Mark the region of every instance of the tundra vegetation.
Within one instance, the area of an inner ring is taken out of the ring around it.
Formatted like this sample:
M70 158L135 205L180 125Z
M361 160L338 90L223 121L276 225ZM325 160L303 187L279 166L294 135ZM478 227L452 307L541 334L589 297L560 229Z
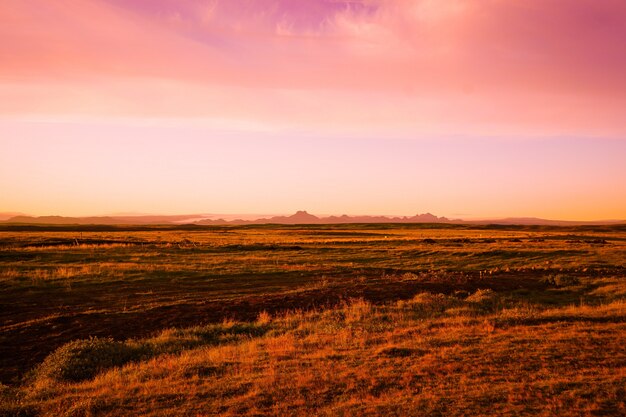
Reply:
M604 416L626 415L626 226L569 227L405 225L227 226L1 226L0 237L0 416L40 416L369 415L533 415Z

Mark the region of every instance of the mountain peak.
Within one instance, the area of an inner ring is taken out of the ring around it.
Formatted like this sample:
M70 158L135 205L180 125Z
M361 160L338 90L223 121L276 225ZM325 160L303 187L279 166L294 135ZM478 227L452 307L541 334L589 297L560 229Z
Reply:
M298 220L318 220L320 219L316 216L310 214L305 210L299 210L293 215L288 217L291 219Z

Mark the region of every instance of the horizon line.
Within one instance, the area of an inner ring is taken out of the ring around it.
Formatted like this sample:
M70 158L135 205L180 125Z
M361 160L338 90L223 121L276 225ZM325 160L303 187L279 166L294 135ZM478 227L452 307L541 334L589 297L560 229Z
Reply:
M380 218L405 220L415 217L431 215L436 218L438 222L480 222L515 221L513 220L573 223L588 223L603 224L626 223L626 219L596 219L586 220L574 219L546 218L534 216L498 216L464 217L439 216L430 212L418 213L410 215L370 214L312 214L305 210L297 210L296 212L279 214L211 213L154 214L150 213L121 213L86 215L74 215L54 214L36 215L19 212L0 212L0 222L7 223L17 217L25 217L35 219L48 218L103 219L124 219L157 217L164 218L163 221L167 221L166 218L170 218L169 223L181 224L188 219L191 224L206 220L211 221L223 221L229 223L240 221L245 222L252 222L277 218L289 218L299 214L313 216L320 220L345 217L354 218Z

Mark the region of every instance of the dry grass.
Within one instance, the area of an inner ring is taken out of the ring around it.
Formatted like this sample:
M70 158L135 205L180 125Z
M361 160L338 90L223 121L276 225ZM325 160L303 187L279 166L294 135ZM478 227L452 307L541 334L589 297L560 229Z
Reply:
M0 329L5 357L15 351L38 358L31 373L0 387L0 415L83 416L336 415L532 415L605 416L626 415L626 234L620 230L596 231L549 229L545 230L423 229L416 228L339 226L328 228L221 228L194 232L164 231L83 233L89 244L65 244L76 232L0 233L0 278L2 311ZM92 334L107 336L106 330L119 330L114 341L104 338L62 344ZM606 239L607 244L584 243L595 239ZM241 312L247 321L231 320ZM337 302L323 306L331 296Z
M622 348L626 339L626 302L622 300L594 306L572 306L550 309L527 305L497 307L490 301L494 295L482 290L464 299L442 295L420 294L411 300L380 306L356 299L334 309L308 313L294 313L272 318L264 313L257 322L271 329L266 333L223 341L216 345L205 345L106 370L90 380L77 383L36 379L20 391L23 407L37 407L43 416L64 415L330 415L623 415L626 411L626 354ZM174 344L185 338L185 332L170 332L159 337Z

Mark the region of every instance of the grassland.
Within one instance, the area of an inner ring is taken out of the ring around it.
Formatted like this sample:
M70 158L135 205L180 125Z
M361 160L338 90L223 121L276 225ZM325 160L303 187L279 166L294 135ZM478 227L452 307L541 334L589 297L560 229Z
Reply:
M2 227L0 237L0 415L154 415L626 415L626 227L507 227L432 225L337 225L327 226L133 227Z

